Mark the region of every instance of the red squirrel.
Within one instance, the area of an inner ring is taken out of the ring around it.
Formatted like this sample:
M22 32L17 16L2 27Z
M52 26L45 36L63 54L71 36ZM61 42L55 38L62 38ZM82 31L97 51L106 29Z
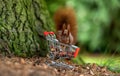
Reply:
M56 35L58 40L63 43L68 44L75 44L76 43L77 33L77 27L76 23L75 10L74 12L73 8L67 7L63 7L61 8L60 8L55 12L54 16L54 20L56 27Z

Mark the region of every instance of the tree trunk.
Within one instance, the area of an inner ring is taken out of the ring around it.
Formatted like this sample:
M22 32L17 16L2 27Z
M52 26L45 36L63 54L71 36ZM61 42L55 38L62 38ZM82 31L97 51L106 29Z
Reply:
M43 35L43 31L47 30L49 31L51 27L51 23L47 9L44 0L0 0L0 52L1 52L5 54L14 55L12 54L19 56L31 56L36 55L45 56L48 51L47 48L47 43Z

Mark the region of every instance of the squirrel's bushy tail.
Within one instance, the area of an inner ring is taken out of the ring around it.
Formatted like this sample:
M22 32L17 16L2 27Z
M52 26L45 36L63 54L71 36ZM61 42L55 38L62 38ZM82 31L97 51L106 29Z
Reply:
M73 8L69 7L63 7L59 8L55 13L54 16L54 20L56 27L56 32L60 30L62 30L62 28L63 24L67 24L65 25L69 24L70 26L70 31L72 35L74 38L74 44L76 42L77 34L77 28L76 21L75 10L74 12Z

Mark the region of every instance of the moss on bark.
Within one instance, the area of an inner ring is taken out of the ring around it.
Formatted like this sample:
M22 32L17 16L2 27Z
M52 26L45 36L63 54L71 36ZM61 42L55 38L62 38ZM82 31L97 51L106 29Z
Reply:
M51 25L52 25L50 20L48 11L47 10L46 5L44 1L45 0L0 0L0 50L2 53L11 55L13 54L19 56L31 56L36 55L45 56L48 51L47 48L47 43L45 39L44 41L43 31L46 30L51 30Z

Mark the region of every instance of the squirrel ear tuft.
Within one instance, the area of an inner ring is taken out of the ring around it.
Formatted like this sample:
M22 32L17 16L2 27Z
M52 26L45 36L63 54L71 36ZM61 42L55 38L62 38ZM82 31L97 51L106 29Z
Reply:
M63 23L62 29L65 30L66 29L66 25L64 24Z
M70 30L70 24L67 25L67 30L71 31Z

